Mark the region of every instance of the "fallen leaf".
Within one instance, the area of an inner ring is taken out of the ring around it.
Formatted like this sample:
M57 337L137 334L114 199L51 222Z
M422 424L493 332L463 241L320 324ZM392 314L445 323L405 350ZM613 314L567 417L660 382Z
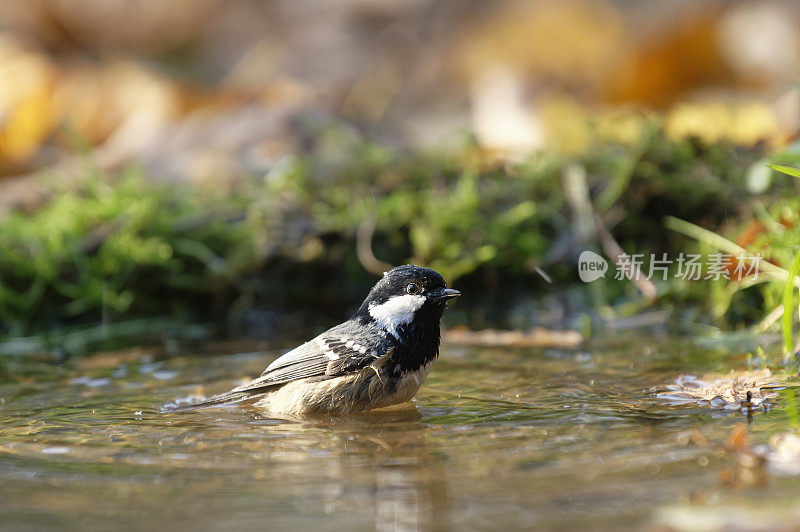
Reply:
M709 374L699 378L693 375L682 375L677 378L674 384L668 385L657 392L656 397L678 404L694 402L716 408L751 412L758 409L766 410L774 403L770 401L778 395L777 389L789 385L783 378L773 375L768 368L756 371L732 372L728 374Z

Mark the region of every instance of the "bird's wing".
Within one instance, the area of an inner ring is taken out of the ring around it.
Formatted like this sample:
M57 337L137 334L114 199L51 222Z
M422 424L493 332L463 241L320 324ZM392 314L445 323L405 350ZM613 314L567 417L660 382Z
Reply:
M374 334L357 334L352 330L344 330L337 326L292 350L277 359L257 378L231 391L235 393L261 391L265 388L295 380L310 377L337 376L361 370L391 353L390 346L385 336ZM357 336L358 340L352 338Z
M228 392L217 395L195 404L168 409L170 411L192 410L208 406L236 403L249 400L268 391L273 386L308 377L330 377L343 375L358 371L390 356L393 350L391 339L384 335L374 333L366 328L355 330L352 323L346 327L342 324L331 329L311 340L286 353L270 364L259 377ZM360 340L354 341L355 336Z

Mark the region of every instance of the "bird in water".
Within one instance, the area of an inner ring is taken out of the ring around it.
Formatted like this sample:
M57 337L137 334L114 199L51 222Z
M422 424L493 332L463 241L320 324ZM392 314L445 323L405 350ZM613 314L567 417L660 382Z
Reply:
M440 334L440 320L449 300L462 295L459 291L447 287L441 275L432 269L411 265L403 265L386 272L371 290L362 304L351 318L286 353L270 364L260 376L227 392L193 405L176 408L182 410L237 403L248 403L272 413L289 415L346 414L391 406L411 400L425 380L439 354Z

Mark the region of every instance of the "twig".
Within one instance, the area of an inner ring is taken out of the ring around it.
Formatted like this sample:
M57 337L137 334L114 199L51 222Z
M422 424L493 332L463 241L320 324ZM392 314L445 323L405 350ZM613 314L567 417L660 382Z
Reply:
M762 333L765 332L781 318L784 312L784 308L783 305L779 305L774 309L761 321L757 327L757 330Z
M372 238L374 234L376 223L375 215L367 215L361 221L357 229L356 240L356 248L358 260L367 271L376 275L380 275L392 268L391 265L380 260L375 256L372 250Z
M604 252L608 257L619 257L626 254L605 226L602 220L599 216L595 215L595 225L597 237ZM641 271L638 265L631 263L631 271L626 273L628 278L639 290L647 299L654 299L657 295L657 290L655 286L652 282L641 275Z
M586 243L590 237L594 233L605 253L609 258L622 256L624 252L605 225L604 221L597 213L592 204L586 179L586 173L584 167L572 165L565 169L563 179L566 199L573 213L573 225L580 243ZM648 299L654 299L657 295L656 287L652 282L640 275L641 271L638 265L632 263L631 270L626 276L639 290Z

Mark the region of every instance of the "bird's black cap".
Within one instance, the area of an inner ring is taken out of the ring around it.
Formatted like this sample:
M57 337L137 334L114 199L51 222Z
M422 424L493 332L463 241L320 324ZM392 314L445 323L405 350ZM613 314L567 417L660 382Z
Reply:
M365 303L379 304L387 301L390 297L407 293L409 285L414 285L420 294L428 295L439 289L446 288L446 284L442 276L437 272L428 268L408 264L396 267L384 273L383 277L372 289L366 299Z

